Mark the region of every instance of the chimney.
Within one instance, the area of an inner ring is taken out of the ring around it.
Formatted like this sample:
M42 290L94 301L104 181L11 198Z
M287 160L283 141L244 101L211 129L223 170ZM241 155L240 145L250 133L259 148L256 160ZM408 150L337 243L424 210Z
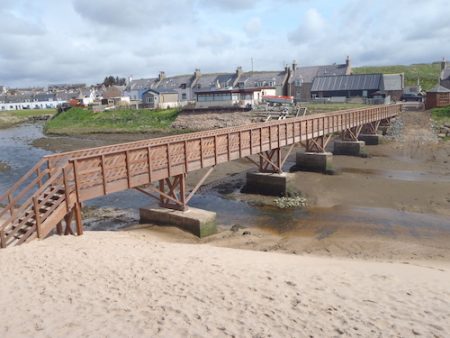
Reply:
M445 57L442 59L441 66L441 71L445 69L447 65L447 63Z
M295 72L298 66L297 61L295 60L293 60L292 65L292 70Z
M201 77L201 73L200 69L196 68L198 69L195 69L194 75L194 79L197 80Z
M350 75L352 72L352 68L350 56L347 56L346 60L346 64L345 62L347 68L346 73L346 75Z
M165 79L165 73L164 71L160 71L158 79L159 83L160 82Z
M236 70L236 77L238 78L242 75L243 71L242 67L240 66L238 66Z

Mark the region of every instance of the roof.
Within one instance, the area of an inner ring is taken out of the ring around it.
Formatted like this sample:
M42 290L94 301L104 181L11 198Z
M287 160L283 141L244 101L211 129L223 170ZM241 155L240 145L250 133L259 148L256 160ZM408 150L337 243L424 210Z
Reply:
M157 79L155 78L147 78L145 79L139 79L130 81L126 88L127 91L132 90L144 90L152 88L157 82Z
M450 90L440 85L437 85L428 91L426 92L429 93L450 93Z
M319 76L315 78L312 87L311 91L344 91L351 90L378 90L382 89L382 74L357 74L355 75L327 76Z
M284 80L286 76L286 71L261 71L259 72L246 72L242 73L238 81L240 83L244 83L244 88L250 88L268 86L272 87L275 86L283 85ZM273 83L273 85L269 85L269 81Z
M193 80L193 75L179 75L181 76L177 76L169 77L165 78L159 83L158 88L180 88L182 84L184 84L188 87L190 87L191 83Z
M291 79L291 82L299 80L305 83L312 83L316 76L339 75L346 75L348 67L346 64L334 64L332 65L326 65L312 66L300 67L296 68Z
M150 92L152 92L158 94L178 94L174 89L170 88L160 88L156 89L150 89L144 92L144 94Z
M404 77L403 74L383 74L384 90L387 91L402 91L404 88L404 80L403 82Z
M195 86L199 86L199 89L223 88L229 87L233 85L233 82L235 78L235 73L213 73L211 74L201 74L200 78L195 81Z

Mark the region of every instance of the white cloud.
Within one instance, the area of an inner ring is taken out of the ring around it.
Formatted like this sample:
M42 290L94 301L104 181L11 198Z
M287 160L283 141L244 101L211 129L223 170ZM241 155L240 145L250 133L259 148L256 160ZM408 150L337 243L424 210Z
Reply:
M245 24L244 29L249 38L253 38L257 36L261 31L262 27L262 23L260 18L258 17L253 17Z

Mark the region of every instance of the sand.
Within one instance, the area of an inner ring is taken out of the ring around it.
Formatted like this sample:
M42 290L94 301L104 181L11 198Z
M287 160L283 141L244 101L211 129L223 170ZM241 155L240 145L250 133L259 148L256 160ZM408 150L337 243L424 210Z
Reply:
M200 245L170 243L151 237L144 230L125 232L89 232L81 237L55 237L0 252L0 337L68 337L91 336L137 337L141 336L176 337L258 337L403 336L415 335L445 337L450 335L450 264L443 262L417 262L410 264L399 262L375 262L251 251Z

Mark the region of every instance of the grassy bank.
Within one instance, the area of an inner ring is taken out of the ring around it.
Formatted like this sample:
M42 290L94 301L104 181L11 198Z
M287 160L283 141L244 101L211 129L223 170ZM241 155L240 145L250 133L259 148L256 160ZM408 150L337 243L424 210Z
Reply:
M5 128L10 127L14 125L22 123L28 120L33 117L36 117L48 115L53 115L56 113L56 109L27 109L25 110L4 111L0 111L0 128Z
M358 67L354 67L352 70L354 74L375 73L382 73L386 74L399 73L405 73L405 86L411 86L416 85L418 77L420 80L421 86L425 91L430 89L436 85L441 69L440 63L433 63L431 64L424 64L404 65L382 66Z
M113 111L109 111L94 113L92 111L79 108L73 108L60 114L46 123L45 131L50 134L70 135L77 134L100 133L124 133L145 132L158 131L168 129L179 113L178 109L158 110L134 110L128 109Z

